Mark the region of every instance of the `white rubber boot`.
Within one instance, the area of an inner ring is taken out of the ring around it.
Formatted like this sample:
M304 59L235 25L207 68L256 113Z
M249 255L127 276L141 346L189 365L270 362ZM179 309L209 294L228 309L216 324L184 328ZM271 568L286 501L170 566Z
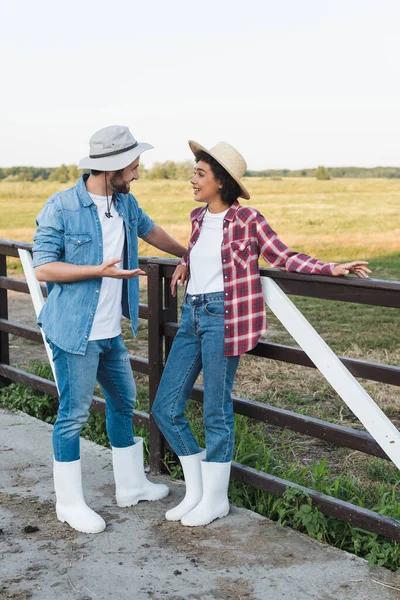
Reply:
M225 463L205 462L201 462L201 466L203 487L203 495L201 500L194 509L182 517L181 523L186 526L200 526L209 524L216 519L226 516L229 512L229 503L227 494L231 467L231 462Z
M116 448L112 447L112 458L113 462L114 478L116 486L116 497L117 505L121 507L127 507L136 505L141 500L153 501L162 499L169 494L169 488L163 484L155 484L149 481L145 475L143 463L143 438L135 438L135 445L124 448Z
M201 500L203 490L201 468L201 462L206 456L206 450L193 455L179 457L183 471L186 488L186 493L184 499L175 507L166 512L165 518L170 521L178 521L195 507Z
M54 460L53 465L53 469L54 483L56 495L56 512L58 520L68 523L75 530L86 533L100 533L105 529L106 524L102 517L88 507L84 499L82 488L81 464L80 460L69 462L59 462Z

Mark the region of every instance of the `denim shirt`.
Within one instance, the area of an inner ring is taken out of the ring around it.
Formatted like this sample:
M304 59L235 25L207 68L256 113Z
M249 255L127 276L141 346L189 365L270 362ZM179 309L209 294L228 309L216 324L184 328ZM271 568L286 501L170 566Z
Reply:
M33 267L56 261L80 265L100 265L103 261L102 231L96 205L89 196L85 184L88 175L83 175L73 187L55 194L47 202L37 218L38 228L34 238L33 253ZM98 303L102 278L93 278L80 281L64 283L47 282L48 297L39 315L37 322L52 343L68 352L84 355L86 351L90 333ZM115 208L124 221L125 237L123 269L138 269L138 237L145 238L151 233L155 223L139 208L136 198L131 194L116 193ZM137 333L139 302L139 277L123 281L122 312L125 317L130 318L134 335Z

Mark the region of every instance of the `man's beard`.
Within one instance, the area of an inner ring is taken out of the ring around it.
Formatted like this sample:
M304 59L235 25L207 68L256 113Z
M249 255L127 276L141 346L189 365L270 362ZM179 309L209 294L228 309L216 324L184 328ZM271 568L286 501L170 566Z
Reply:
M127 183L123 181L120 175L116 173L111 177L110 182L110 186L112 190L112 191L120 193L125 194L129 193L130 189L130 182Z

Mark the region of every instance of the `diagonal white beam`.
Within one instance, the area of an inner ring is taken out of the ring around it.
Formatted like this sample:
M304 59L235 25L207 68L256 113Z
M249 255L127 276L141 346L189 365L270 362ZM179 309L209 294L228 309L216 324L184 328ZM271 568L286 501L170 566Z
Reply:
M30 252L22 249L18 249L19 254L28 286L33 304L36 316L38 316L45 302L40 285L36 277ZM40 329L54 378L57 384L51 348L49 346L45 338L45 334L41 328Z
M397 467L400 469L400 433L393 424L359 383L342 363L287 296L271 278L263 277L262 282L264 298L265 302L331 385Z

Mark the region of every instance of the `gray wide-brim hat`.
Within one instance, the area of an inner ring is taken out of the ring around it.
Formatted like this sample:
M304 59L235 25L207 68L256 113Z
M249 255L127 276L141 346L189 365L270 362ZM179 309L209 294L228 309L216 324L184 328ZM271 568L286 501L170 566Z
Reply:
M214 146L209 150L193 140L188 141L190 148L194 154L198 153L200 151L204 151L217 161L227 172L239 186L242 192L240 196L245 199L250 199L250 194L240 180L244 175L247 169L247 165L242 155L231 145L225 142L220 142Z
M136 160L136 158L145 151L153 148L153 146L147 143L138 143L134 137L126 126L108 126L94 133L89 142L90 150L89 156L88 156L79 161L78 169L91 169L101 171L116 171L126 167Z

